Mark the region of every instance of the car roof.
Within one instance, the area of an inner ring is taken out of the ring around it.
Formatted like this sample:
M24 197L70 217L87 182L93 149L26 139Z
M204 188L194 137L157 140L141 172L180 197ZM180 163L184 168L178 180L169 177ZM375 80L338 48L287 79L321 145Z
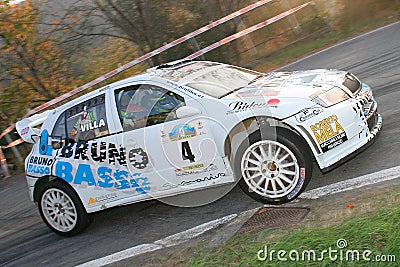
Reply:
M160 77L166 79L174 81L180 84L185 84L189 83L198 77L219 68L226 66L226 64L216 62L206 61L179 60L181 61L176 61L165 64L152 68L147 71L148 74Z

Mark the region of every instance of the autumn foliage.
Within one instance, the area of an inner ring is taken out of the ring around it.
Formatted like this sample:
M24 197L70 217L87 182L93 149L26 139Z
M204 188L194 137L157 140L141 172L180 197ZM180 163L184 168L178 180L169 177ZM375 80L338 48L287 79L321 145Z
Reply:
M57 33L44 33L39 30L45 26L41 25L40 8L40 3L36 4L36 1L28 0L16 5L11 6L2 1L0 3L0 84L1 88L0 95L1 97L0 102L3 112L7 114L10 119L14 119L19 116L25 114L26 110L70 90L78 81L72 77L68 62L65 56L64 50L58 40Z

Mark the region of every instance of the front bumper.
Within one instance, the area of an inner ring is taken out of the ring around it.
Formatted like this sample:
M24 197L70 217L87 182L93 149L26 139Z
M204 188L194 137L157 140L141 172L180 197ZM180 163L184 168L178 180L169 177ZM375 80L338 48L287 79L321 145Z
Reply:
M320 170L324 173L328 172L336 168L349 160L365 150L366 149L371 145L373 144L376 139L375 137L379 134L382 127L382 118L380 114L376 112L370 119L368 122L368 126L370 126L370 122L371 122L371 126L370 131L371 136L367 141L367 142L349 154L341 158L341 159L327 167L323 168Z
M373 97L372 92L369 86L363 84L361 89L354 96L352 100L353 105L353 109L356 114L354 125L358 125L360 127L361 131L350 140L348 142L347 146L339 149L341 151L336 151L336 158L334 157L327 161L321 167L322 172L327 172L339 166L364 150L370 145L371 145L382 128L382 118L378 111L378 105ZM324 154L322 157L327 158Z

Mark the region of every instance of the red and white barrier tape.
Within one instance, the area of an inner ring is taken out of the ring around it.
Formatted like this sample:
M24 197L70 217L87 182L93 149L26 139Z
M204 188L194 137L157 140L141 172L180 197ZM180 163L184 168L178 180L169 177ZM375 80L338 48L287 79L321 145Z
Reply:
M12 142L6 146L3 146L0 148L5 149L10 148L24 142L25 141L21 138L19 138L19 139Z
M47 108L64 100L95 85L115 75L156 55L185 41L209 30L238 16L246 13L256 8L273 1L274 0L261 0L226 16L218 20L200 28L161 47L138 58L118 68L103 75L88 83L60 96L37 107L31 110L22 117L25 118ZM0 138L1 138L10 132L15 128L15 125L7 128L1 133Z
M114 70L105 74L90 82L67 93L37 107L28 112L28 116L40 111L65 99L80 92L101 82L119 73L162 52L179 44L185 41L209 30L210 29L215 27L238 16L248 12L260 6L272 1L274 0L263 0L255 3L222 18L186 35L175 40L167 44L132 61Z
M99 83L133 66L166 50L200 34L227 21L274 0L264 0L255 3L220 19L220 20L214 22L197 30L182 37L132 61L86 84L60 96L29 111L23 118L25 118L59 102ZM265 21L255 25L221 40L186 57L186 59L194 59L222 45L230 42L241 37L290 15L314 2L307 2L307 3L291 9ZM14 124L3 131L0 137L1 138L15 128Z
M0 135L0 139L4 137L4 136L10 132L15 128L15 124L13 124L11 125L4 130Z
M204 48L186 57L186 59L194 59L220 46L230 42L241 37L261 28L266 26L281 19L290 15L310 4L314 2L308 2L304 4L291 9L265 21L255 25L237 33L227 37Z

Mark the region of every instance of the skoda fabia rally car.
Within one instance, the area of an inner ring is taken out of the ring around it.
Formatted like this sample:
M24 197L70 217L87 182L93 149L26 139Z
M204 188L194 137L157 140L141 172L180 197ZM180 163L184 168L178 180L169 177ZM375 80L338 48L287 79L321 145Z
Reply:
M201 189L207 195L207 188L238 184L246 193L257 201L270 204L281 204L291 201L301 194L311 178L313 160L322 171L328 171L344 161L371 142L381 129L382 120L369 86L360 82L353 74L343 71L322 69L306 71L261 73L226 64L204 61L177 61L150 69L145 73L117 82L87 94L57 108L27 118L17 123L17 130L25 141L33 144L32 150L26 160L26 174L31 199L37 203L44 222L56 233L66 236L77 234L91 223L93 212L112 207L156 198L160 199Z

